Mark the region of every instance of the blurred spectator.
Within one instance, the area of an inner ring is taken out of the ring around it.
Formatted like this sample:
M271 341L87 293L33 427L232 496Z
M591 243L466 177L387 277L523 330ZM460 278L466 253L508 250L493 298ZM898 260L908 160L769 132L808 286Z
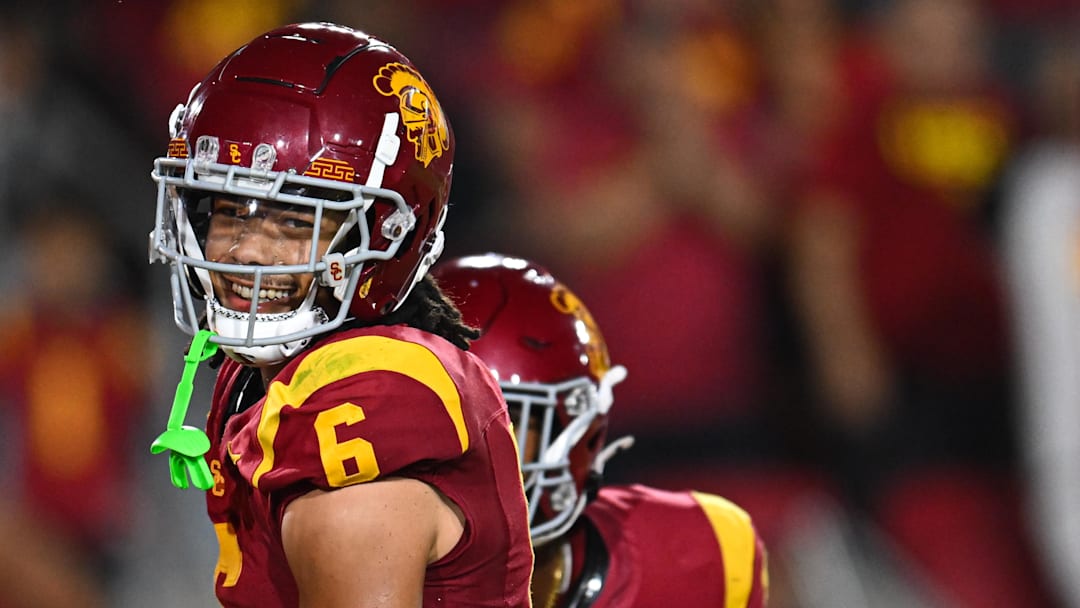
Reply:
M547 73L542 85L528 81L487 107L490 133L511 185L498 209L504 247L538 258L580 286L584 297L596 303L598 321L611 328L608 339L632 368L649 372L632 374L626 383L617 432L630 432L659 441L669 438L692 453L726 447L705 439L689 447L686 434L752 417L761 371L756 252L768 229L768 207L739 148L746 144L739 117L749 112L755 89L749 52L736 29L711 10L707 26L685 16L665 14L661 8L640 6L637 12L596 15L590 30L577 29L579 54L558 77ZM642 340L642 329L670 317L672 321ZM715 68L718 59L734 69Z
M21 261L17 287L10 286L1 324L5 329L0 340L0 380L6 388L1 405L5 471L10 475L4 508L19 525L4 526L0 561L21 563L17 571L4 570L15 579L5 584L3 605L40 605L41 567L55 572L57 598L78 593L80 601L48 605L103 605L118 574L118 552L125 541L133 490L132 467L137 451L132 436L146 398L145 388L155 373L153 358L143 351L145 324L138 302L141 285L124 270L96 213L85 207L74 189L54 198L45 193L34 200L21 224L19 247L13 254Z
M806 343L811 383L827 435L822 445L832 455L825 461L854 505L867 509L958 606L1031 605L1039 586L1020 533L1019 500L1009 476L1013 453L1011 410L1012 356L996 251L989 228L989 196L1018 135L1014 105L988 67L985 17L979 3L966 0L898 0L883 8L873 29L852 44L845 66L850 98L845 116L820 146L790 213L790 262L792 293Z
M1080 306L1080 51L1074 24L1068 23L1043 40L1040 59L1032 73L1028 107L1035 113L1033 137L1011 164L1004 202L1004 239L1015 319L1021 381L1020 435L1032 533L1040 548L1042 563L1067 607L1080 607L1080 468Z
M975 5L955 0L940 3L904 0L888 11L875 44L858 46L853 53L850 112L821 145L791 216L793 286L804 320L812 364L827 415L841 427L859 434L885 418L891 393L904 384L906 370L930 390L980 391L983 378L1004 377L1008 358L991 244L983 231L981 206L1011 143L1013 117L1009 105L986 79ZM969 394L959 396L978 401L983 395Z

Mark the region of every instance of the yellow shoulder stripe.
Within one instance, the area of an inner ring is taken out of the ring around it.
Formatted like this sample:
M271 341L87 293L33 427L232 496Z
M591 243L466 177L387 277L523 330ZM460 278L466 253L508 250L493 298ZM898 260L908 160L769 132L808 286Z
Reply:
M742 509L733 503L719 496L698 492L691 493L707 516L712 527L722 553L725 577L725 608L746 608L753 585L755 549L755 534L749 515Z
M252 483L256 488L262 476L273 468L275 459L274 442L280 423L280 412L286 407L300 408L314 392L332 383L361 373L373 371L390 371L410 377L431 389L438 396L455 426L463 454L469 448L469 438L462 411L461 399L456 385L438 357L423 345L382 336L359 336L321 347L303 359L288 384L278 381L273 382L267 392L258 429L258 437L263 456L252 477Z

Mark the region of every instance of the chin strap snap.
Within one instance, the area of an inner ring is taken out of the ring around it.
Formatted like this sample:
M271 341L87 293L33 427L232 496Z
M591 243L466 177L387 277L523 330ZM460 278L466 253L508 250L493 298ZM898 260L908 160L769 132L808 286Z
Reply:
M204 456L209 451L210 442L205 432L198 428L184 424L193 389L193 380L199 364L217 353L218 345L208 341L214 332L200 329L195 336L184 359L185 363L181 378L176 391L166 430L154 440L150 449L151 453L158 454L168 450L171 480L175 487L183 489L189 487L188 476L195 487L202 490L209 490L213 485L213 478Z

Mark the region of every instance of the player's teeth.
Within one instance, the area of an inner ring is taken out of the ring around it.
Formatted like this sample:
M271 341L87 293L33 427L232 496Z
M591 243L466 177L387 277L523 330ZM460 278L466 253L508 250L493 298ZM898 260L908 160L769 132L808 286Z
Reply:
M259 300L272 300L285 297L288 293L288 290L266 289L260 289L258 293ZM250 300L254 293L254 288L237 284L232 284L232 290L243 298Z

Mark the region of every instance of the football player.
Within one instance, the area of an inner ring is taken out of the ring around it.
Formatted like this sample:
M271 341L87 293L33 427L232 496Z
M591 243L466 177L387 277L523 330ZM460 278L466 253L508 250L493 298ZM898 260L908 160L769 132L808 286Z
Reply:
M223 351L206 432L182 425L186 402L177 407L152 451L169 453L174 485L203 487L221 550L215 573L216 594L223 606L528 606L532 559L526 507L514 438L498 387L487 368L465 349L475 334L426 274L441 252L455 143L450 125L430 86L408 59L384 41L348 28L323 23L290 25L261 35L220 62L173 113L167 157L156 159L153 175L158 184L157 223L151 235L151 259L171 265L176 324L193 338L176 404L198 361Z
M515 423L530 514L530 530L537 558L532 587L534 606L547 608L687 606L757 608L765 605L768 586L765 549L746 511L719 496L690 491L670 492L640 485L604 486L600 483L606 459L629 442L624 439L605 446L608 414L613 402L612 387L626 376L625 368L611 365L604 339L585 305L564 285L536 263L495 253L448 260L435 267L434 275L441 288L456 302L465 320L483 332L471 350L482 358L499 382Z

